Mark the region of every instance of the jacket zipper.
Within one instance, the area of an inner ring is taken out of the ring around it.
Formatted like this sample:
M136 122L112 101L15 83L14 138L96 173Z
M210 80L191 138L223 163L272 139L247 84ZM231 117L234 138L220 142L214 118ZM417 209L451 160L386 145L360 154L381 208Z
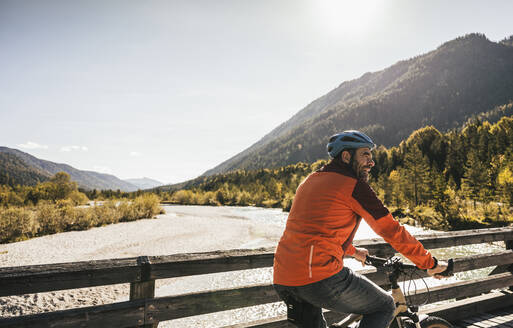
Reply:
M312 278L312 265L313 255L314 245L311 245L310 251L309 262L309 278Z

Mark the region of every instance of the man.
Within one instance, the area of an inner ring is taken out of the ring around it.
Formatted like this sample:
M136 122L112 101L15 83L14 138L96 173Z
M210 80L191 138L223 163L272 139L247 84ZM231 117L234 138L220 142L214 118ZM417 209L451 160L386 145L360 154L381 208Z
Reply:
M371 152L376 146L371 139L362 132L349 130L330 137L327 149L332 160L320 170L309 175L298 187L287 221L285 230L276 250L274 265L274 285L277 292L287 305L289 319L300 327L315 328L323 328L327 325L322 314L322 308L344 313L357 313L363 315L359 328L386 328L393 319L395 304L391 296L364 276L353 272L343 264L343 255L350 255L363 263L368 253L367 249L354 247L352 241L362 216L374 231L401 253L422 269L428 269L428 275L434 275L444 271L448 265L440 263L392 217L388 210L377 197L368 183L368 175L374 164Z

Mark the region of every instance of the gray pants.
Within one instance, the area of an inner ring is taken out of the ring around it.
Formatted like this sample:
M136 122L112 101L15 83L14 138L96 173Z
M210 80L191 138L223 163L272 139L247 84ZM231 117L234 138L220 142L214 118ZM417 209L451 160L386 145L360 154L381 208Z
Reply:
M275 289L288 306L288 310L293 312L297 319L295 323L298 327L307 328L326 328L327 324L322 314L322 308L341 313L355 313L363 315L359 328L386 328L393 319L395 307L393 298L382 289L364 276L353 272L348 268L344 267L339 273L318 282L302 286L292 286L274 285Z

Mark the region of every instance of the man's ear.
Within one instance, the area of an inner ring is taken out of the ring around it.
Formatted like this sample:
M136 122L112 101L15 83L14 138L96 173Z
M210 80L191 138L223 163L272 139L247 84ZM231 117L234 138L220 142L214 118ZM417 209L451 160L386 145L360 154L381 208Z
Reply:
M341 157L342 161L347 164L349 164L351 159L351 155L350 152L345 150L345 151L342 152Z

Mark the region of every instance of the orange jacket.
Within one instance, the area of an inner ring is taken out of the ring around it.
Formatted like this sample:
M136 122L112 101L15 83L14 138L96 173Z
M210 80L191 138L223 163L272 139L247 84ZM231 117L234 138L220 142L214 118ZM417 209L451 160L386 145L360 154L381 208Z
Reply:
M355 251L352 241L362 216L372 229L393 247L422 269L432 268L434 264L431 254L394 219L366 181L356 178L354 171L347 165L342 165L332 161L320 170L309 175L298 187L287 221L285 230L277 247L274 260L274 283L289 286L300 286L316 282L338 273L343 267L343 255L353 255Z

